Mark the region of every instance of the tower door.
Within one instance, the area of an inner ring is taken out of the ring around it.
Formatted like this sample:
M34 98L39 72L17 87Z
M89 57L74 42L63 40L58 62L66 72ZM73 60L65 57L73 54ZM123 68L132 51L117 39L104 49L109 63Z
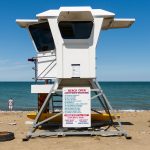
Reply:
M80 64L72 64L72 77L80 77Z

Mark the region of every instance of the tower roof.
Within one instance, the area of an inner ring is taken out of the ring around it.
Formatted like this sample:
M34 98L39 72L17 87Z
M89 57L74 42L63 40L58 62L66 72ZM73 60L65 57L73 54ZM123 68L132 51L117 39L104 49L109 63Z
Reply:
M35 24L39 22L43 22L45 20L49 18L51 18L55 17L62 21L65 20L65 21L69 21L70 18L73 21L75 21L79 19L79 18L84 21L88 20L92 21L94 17L95 18L104 18L103 24L102 27L103 30L119 28L126 28L131 26L135 21L135 19L123 19L115 18L115 14L111 12L105 10L99 9L93 9L90 7L60 7L59 9L55 10L51 10L45 11L36 15L37 19L31 20L27 19L17 19L16 21L19 25L20 26L24 28L28 27L30 25ZM82 14L84 15L81 15Z

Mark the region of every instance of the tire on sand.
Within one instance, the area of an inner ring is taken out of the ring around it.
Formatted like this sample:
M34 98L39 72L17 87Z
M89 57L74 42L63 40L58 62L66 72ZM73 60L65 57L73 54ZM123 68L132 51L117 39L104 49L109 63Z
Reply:
M6 131L2 131L4 132L0 132L0 142L13 140L15 137L14 138L14 133Z

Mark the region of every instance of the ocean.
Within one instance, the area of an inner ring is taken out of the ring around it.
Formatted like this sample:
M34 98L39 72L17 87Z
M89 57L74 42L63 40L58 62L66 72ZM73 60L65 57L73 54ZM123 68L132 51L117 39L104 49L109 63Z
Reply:
M150 82L100 82L100 84L103 90L112 106L115 110L150 110ZM8 110L8 99L13 97L14 101L14 110L36 110L37 108L37 95L35 94L31 94L31 85L35 83L33 82L0 82L0 110ZM98 101L92 101L92 103L93 107L98 105Z

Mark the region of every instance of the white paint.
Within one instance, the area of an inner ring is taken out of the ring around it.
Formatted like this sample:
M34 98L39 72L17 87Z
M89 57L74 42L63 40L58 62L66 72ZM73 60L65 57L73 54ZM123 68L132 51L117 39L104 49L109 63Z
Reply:
M71 65L72 67L72 77L80 77L80 64L73 64Z
M57 10L49 10L36 15L39 18L35 20L15 20L21 27L26 27L26 29L30 25L47 21L49 24L53 37L55 45L55 49L53 51L41 52L37 54L37 78L41 80L50 79L63 79L75 77L85 78L89 78L93 79L96 78L96 47L101 30L120 28L125 28L131 26L136 19L116 19L114 13L100 9L93 9L90 7L61 7ZM90 37L87 39L63 39L60 32L58 25L59 21L93 21L93 28ZM80 66L74 73L73 71L72 64L79 64ZM34 43L33 39L32 40L35 47L37 46ZM50 63L55 59L56 59L52 64ZM54 55L50 52L54 52L55 56Z
M38 23L38 19L16 19L16 22L20 27L25 28L26 28L30 25Z
M31 85L31 93L49 93L52 87L52 84L47 84L43 85L44 84L40 85Z
M90 7L85 6L83 7L84 6L80 7L79 6L77 7L60 7L60 9L56 10L50 10L37 14L36 17L38 17L40 19L44 19L52 17L58 17L61 12L89 12L87 11L92 12L92 15L96 17L100 17L109 18L115 16L115 14L111 12L101 9L93 9Z
M38 53L37 58L37 78L40 79L44 79L55 78L57 76L56 67L57 69L56 56L56 51L54 50L49 51L51 52Z

